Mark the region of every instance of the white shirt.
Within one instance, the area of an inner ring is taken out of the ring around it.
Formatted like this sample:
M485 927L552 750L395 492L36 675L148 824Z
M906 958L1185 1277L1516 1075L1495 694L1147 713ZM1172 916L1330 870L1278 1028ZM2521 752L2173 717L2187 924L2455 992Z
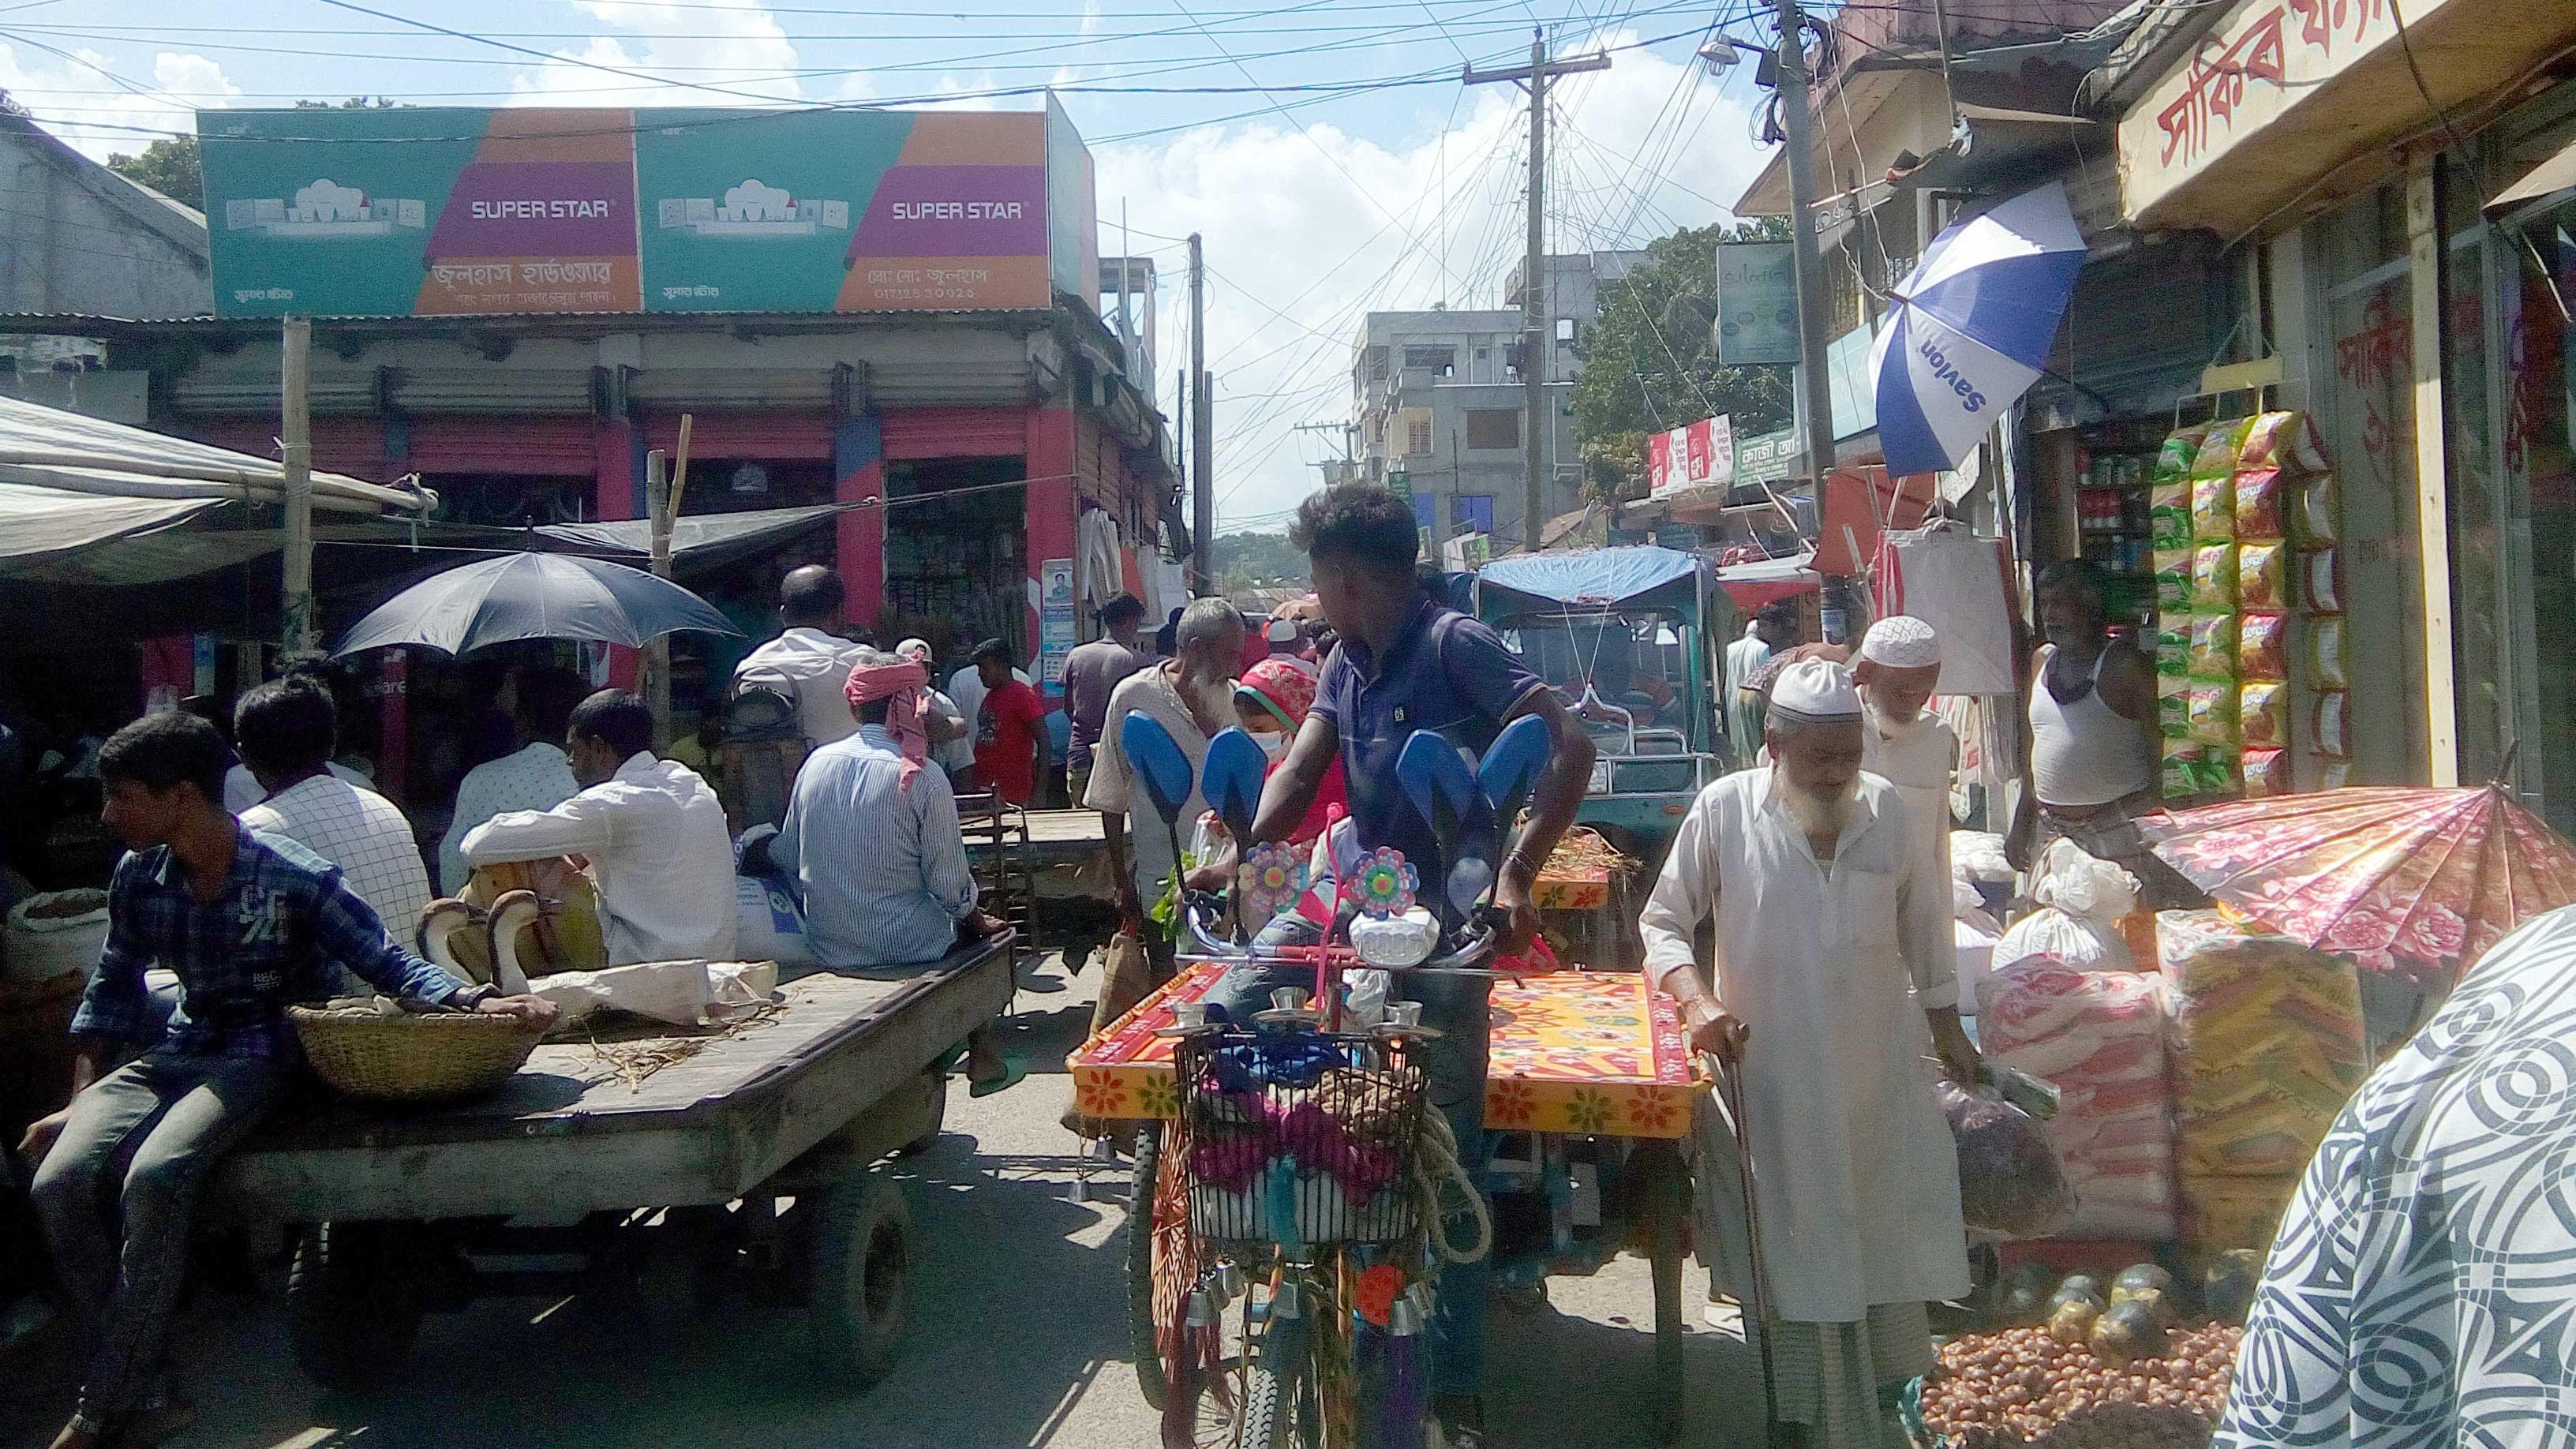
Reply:
M505 812L468 833L460 847L471 865L537 860L576 854L584 856L599 893L609 965L692 959L726 960L733 952L736 914L733 856L722 806L707 783L684 765L640 752L628 759L608 782L583 790L549 810Z
M464 837L474 828L503 812L547 810L570 798L579 788L564 750L557 744L538 740L512 754L474 767L460 781L453 818L439 849L439 886L442 893L452 897L464 889L471 872L460 848Z
M395 942L411 950L423 911L432 898L427 873L408 821L399 808L379 794L328 774L302 781L241 813L242 824L253 831L283 835L307 847L339 868L351 889L375 910Z
M1132 674L1110 693L1102 739L1095 748L1093 768L1083 804L1097 811L1126 814L1132 876L1140 901L1149 908L1164 894L1175 869L1173 833L1155 810L1151 797L1136 779L1123 745L1121 725L1131 711L1142 711L1165 727L1191 766L1193 787L1177 818L1181 836L1187 840L1207 806L1197 780L1209 741L1172 686L1167 661Z
M1747 701L1740 692L1745 681L1766 662L1772 650L1759 636L1758 626L1748 622L1744 636L1728 644L1724 654L1720 698L1723 718L1739 761L1751 759L1761 745L1759 706Z
M931 759L949 773L957 774L972 768L974 762L972 726L969 718L961 713L957 704L947 693L934 688L926 690L928 713L949 719L951 734L947 741L931 748Z
M1874 712L1864 716L1862 768L1894 784L1904 806L1913 855L1933 861L1938 878L1946 883L1951 877L1950 812L1952 769L1957 751L1956 737L1947 722L1928 710L1892 738L1883 733Z
M734 672L734 688L757 683L788 693L797 705L800 727L810 746L818 747L853 735L858 726L846 696L847 681L862 646L812 627L797 626L758 647L742 660Z
M1776 1314L1797 1322L1857 1322L1871 1305L1953 1298L1969 1288L1954 1144L1938 1105L1926 1009L1957 1003L1949 885L1908 849L1909 826L1893 786L1865 773L1830 866L1820 865L1803 833L1774 798L1772 769L1738 771L1704 789L1686 816L1640 920L1648 976L1660 984L1680 971L1694 971L1693 936L1703 917L1716 917L1713 995L1750 1029L1743 1074L1768 1280Z
M235 764L226 774L224 785L225 809L237 817L263 800L267 794L247 765ZM335 762L327 762L326 769L330 775L359 788L372 789L372 783L368 778Z

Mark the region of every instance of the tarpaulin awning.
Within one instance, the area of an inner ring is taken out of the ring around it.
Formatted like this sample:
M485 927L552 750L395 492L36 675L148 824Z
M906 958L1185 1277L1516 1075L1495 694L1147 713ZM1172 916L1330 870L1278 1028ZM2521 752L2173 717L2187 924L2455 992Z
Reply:
M1786 557L1724 565L1716 571L1716 581L1739 609L1749 612L1769 602L1820 588L1820 578L1812 569L1814 554L1810 551Z
M16 559L65 553L166 528L223 505L222 499L174 499L111 497L0 480L0 559Z
M1518 554L1494 560L1478 571L1480 585L1559 604L1609 606L1645 600L1648 595L1695 593L1695 581L1703 564L1698 554L1651 545L1636 545L1556 553Z
M2485 215L2495 218L2518 208L2522 203L2576 187L2576 140L2570 143L2534 167L2502 191L2482 208Z
M674 524L670 547L675 565L704 567L757 551L860 505L825 504L795 508L681 516ZM650 520L636 519L581 523L541 525L533 531L540 536L589 551L650 556Z

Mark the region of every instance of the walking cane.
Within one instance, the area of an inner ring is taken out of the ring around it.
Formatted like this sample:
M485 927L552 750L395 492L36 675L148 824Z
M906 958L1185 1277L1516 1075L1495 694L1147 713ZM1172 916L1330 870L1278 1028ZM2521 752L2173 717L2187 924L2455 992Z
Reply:
M1735 1133L1749 1262L1747 1299L1742 1305L1748 1338L1756 1342L1760 1359L1765 1405L1764 1443L1776 1446L1781 1440L1773 1355L1768 1330L1770 1311L1753 1174L1753 1157L1740 1068L1728 1066L1711 1053L1708 1060L1717 1077Z

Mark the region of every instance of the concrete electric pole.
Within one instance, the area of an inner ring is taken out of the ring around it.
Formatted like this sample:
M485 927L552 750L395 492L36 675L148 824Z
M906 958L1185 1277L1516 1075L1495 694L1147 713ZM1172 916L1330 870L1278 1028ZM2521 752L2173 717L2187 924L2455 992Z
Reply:
M1212 538L1214 524L1212 414L1204 346L1205 319L1204 272L1201 235L1193 231L1188 238L1191 321L1191 467L1193 487L1192 542L1193 594L1205 595L1214 592Z
M282 326L281 399L281 442L284 549L282 563L282 649L289 663L317 653L312 587L313 539L313 491L310 474L309 360L311 325L309 318L288 317Z
M1543 31L1534 33L1529 67L1479 72L1471 66L1463 70L1462 83L1523 82L1530 99L1529 167L1526 250L1522 279L1523 341L1521 368L1524 391L1523 450L1524 455L1523 552L1538 552L1545 518L1544 491L1546 469L1541 440L1547 431L1546 377L1552 346L1547 298L1544 228L1544 154L1547 81L1553 76L1610 69L1611 60L1605 53L1562 62L1547 59Z

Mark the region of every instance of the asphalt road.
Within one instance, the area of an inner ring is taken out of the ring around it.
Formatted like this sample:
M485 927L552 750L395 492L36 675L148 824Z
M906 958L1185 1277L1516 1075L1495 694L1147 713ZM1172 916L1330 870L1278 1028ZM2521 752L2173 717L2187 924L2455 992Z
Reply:
M364 1402L321 1395L299 1376L284 1340L282 1267L264 1264L254 1293L197 1290L183 1312L178 1348L182 1379L204 1416L177 1447L412 1449L416 1446L868 1445L868 1449L956 1449L960 1446L1150 1446L1159 1443L1159 1418L1138 1393L1124 1327L1124 1171L1099 1172L1077 1200L1078 1146L1057 1121L1070 1098L1060 1061L1088 1024L1091 976L1067 985L1053 961L1035 979L1066 989L1022 992L1009 1035L1033 1071L1016 1089L978 1102L955 1090L942 1142L901 1166L918 1236L909 1346L890 1379L866 1394L816 1380L802 1361L799 1314L738 1301L696 1318L597 1299L490 1301L427 1320L403 1387ZM1651 1294L1644 1262L1624 1257L1590 1279L1552 1279L1547 1300L1496 1307L1486 1393L1494 1443L1560 1449L1648 1445ZM1687 1347L1690 1400L1686 1445L1755 1444L1759 1375L1741 1342L1692 1322ZM0 1445L43 1444L69 1411L78 1372L76 1336L60 1324L0 1358ZM1705 1278L1690 1268L1684 1294L1695 1310Z

